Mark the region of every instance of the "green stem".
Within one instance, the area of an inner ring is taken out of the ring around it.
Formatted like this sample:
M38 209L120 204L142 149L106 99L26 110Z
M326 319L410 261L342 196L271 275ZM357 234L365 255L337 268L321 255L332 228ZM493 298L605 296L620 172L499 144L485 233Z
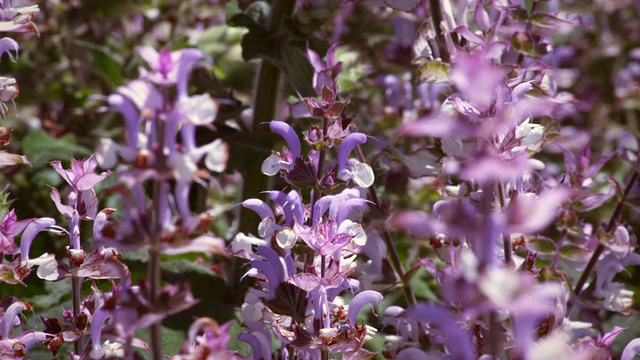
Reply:
M267 127L262 123L270 121L275 117L279 90L279 85L281 72L276 66L262 59L260 68L256 90L253 122L250 137L260 144L265 143L267 138ZM246 165L243 176L244 180L242 199L259 197L260 192L268 188L268 178L261 173L261 161L269 155L262 150L249 150L252 152L246 156ZM276 0L273 5L269 29L270 34L274 35L279 31L284 18L291 15L295 6L295 0ZM239 231L246 233L254 232L258 225L260 220L255 217L250 210L243 207L240 211L240 224Z
M489 352L492 356L493 359L500 359L499 354L501 347L501 327L496 311L491 311L488 316L489 316L488 323L489 321Z
M634 171L624 191L622 199L618 203L605 230L607 234L611 233L614 229L617 220L623 210L625 201L638 178L638 171ZM601 242L596 248L586 267L578 281L574 289L575 296L579 296L589 276L593 270L598 259L605 249L605 247Z
M161 215L163 210L161 198L168 195L163 194L163 180L154 180L152 183L152 199L151 228L149 252L148 276L149 282L149 291L148 296L152 311L157 311L158 307L158 302L161 286L160 248L163 224ZM149 330L149 335L151 351L152 360L162 360L164 356L161 334L161 321L150 325ZM155 141L156 147L154 151L156 159L156 166L163 167L167 160L164 151L166 126L165 128L165 121L156 121L156 137ZM165 89L164 98L164 110L167 114L169 110L169 95Z
M80 314L81 302L81 287L80 278L76 276L72 276L71 282L72 286L72 303L74 319ZM83 342L83 338L81 335L74 343L74 350L76 355L81 355L84 346ZM69 264L74 267L76 265Z
M450 62L450 55L447 48L445 36L442 32L441 24L443 20L441 7L440 0L429 0L430 7L431 11L431 16L436 34L436 40L440 57L444 62Z
M321 182L323 176L326 159L326 148L323 147L320 151L316 176L316 185L313 192L311 202L311 207L310 216L311 226L313 226L313 220L315 213L315 202L322 197ZM323 137L326 137L328 132L328 119L324 117L323 124Z
M387 227L385 222L382 222L379 226L379 231L382 236L390 256L391 263L396 273L402 282L402 286L406 300L409 305L416 305L417 301L416 297L411 287L409 279L407 279L405 271L398 253L388 228ZM379 210L380 208L380 203L377 194L373 185L368 188L368 190L370 199ZM366 162L366 159L359 145L355 149L356 154L360 162Z
M512 261L512 257L511 238L510 239L511 234L507 233L502 234L503 241L503 245L505 260L505 266L511 266ZM501 181L497 184L498 188L499 198L502 212L506 211L506 195L504 189L504 185Z
M157 306L161 283L160 254L159 248L162 225L160 217L161 211L160 207L161 201L160 201L162 182L156 180L153 184L153 199L154 203L153 220L153 233L151 237L151 245L149 251L149 262L148 266L149 286L149 299L153 309L155 310ZM150 339L152 358L154 360L161 360L163 356L161 333L161 322L150 325L149 329L150 333Z

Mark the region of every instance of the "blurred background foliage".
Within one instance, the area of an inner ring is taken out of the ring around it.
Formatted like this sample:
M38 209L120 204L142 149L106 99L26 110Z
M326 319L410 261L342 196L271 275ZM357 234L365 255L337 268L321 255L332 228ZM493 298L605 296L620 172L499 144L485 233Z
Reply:
M284 120L288 117L288 103L311 93L310 82L312 71L304 52L307 45L322 54L335 42L341 43L336 58L345 64L339 81L344 97L351 96L350 113L361 130L382 140L369 147L370 160L375 157L376 185L389 207L420 208L441 196L428 184L414 183L407 160L390 148L409 149L411 144L399 142L390 135L410 110L418 116L432 105L390 107L380 78L392 74L408 83L411 93L418 94L416 65L412 65L414 35L427 27L425 14L410 14L351 1L298 2L295 12L275 36L267 31L271 5L269 1L225 0L52 0L39 2L40 12L36 21L41 34L20 34L20 58L16 63L2 62L0 73L17 77L21 91L17 103L18 114L4 119L3 126L14 128L10 151L27 155L33 166L12 167L1 174L20 219L58 214L49 196L49 186L63 186L62 181L47 162L91 155L100 137L123 141L123 121L116 113L106 111L104 98L130 79L135 79L142 61L135 53L135 46L146 45L175 49L196 46L208 53L214 66L195 69L190 82L194 92L207 92L217 99L222 108L216 121L217 133L232 145L229 168L220 180L220 187L208 197L217 217L213 227L217 234L230 240L237 228L237 213L228 207L241 201L238 181L245 170L245 149L256 148L268 155L273 143L254 142L250 135L252 99L260 59L271 62L284 71L276 118ZM564 146L575 152L589 144L594 158L632 145L638 134L640 63L640 15L632 0L561 1L563 8L583 14L586 26L556 37L555 51L562 54L553 65L562 80L558 86L576 96L575 112L559 120L563 130L559 135ZM163 280L170 282L189 282L200 304L165 321L167 340L184 332L196 316L211 316L221 322L234 318L234 309L242 304L245 286L238 288L236 272L241 271L235 259L202 260L202 254L163 259ZM58 315L61 308L69 308L70 295L68 282L44 283L32 276L25 287L11 287L11 294L31 303L39 315ZM404 260L425 256L433 251L428 239L413 240L405 233L393 232ZM52 252L63 254L65 242L56 241L56 236L41 234L35 244L33 253ZM123 258L133 273L134 282L146 272L146 252L124 253ZM432 298L435 285L422 270L413 279L420 298ZM620 179L629 171L629 162L617 159L605 165L604 173ZM563 173L561 151L551 148L543 159L548 165L558 164L557 174ZM613 203L585 216L596 224L609 216ZM107 206L117 207L117 199L98 193ZM637 224L640 218L637 211L629 211L627 218ZM201 133L200 141L212 141L213 133ZM165 347L168 353L178 348L181 340ZM417 191L416 196L406 197L408 186ZM596 179L604 188L608 184L604 177ZM631 200L640 205L640 192ZM116 181L111 179L101 188L106 189ZM634 335L624 333L621 341Z

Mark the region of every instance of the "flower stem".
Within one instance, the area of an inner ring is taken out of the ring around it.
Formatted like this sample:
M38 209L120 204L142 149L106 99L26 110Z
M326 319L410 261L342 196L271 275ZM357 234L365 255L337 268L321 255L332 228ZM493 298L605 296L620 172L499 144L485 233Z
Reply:
M446 40L441 27L443 20L441 7L440 0L429 0L430 7L431 11L431 16L433 23L436 35L436 40L438 47L439 55L441 59L445 62L450 62L450 55L447 48L446 44Z
M508 267L512 264L512 259L511 234L507 233L503 233L502 236L503 242L503 246L505 261L505 265ZM502 213L503 212L506 211L506 196L504 188L504 182L497 182L499 198Z
M159 250L162 225L161 218L160 200L162 185L162 181L154 181L153 186L153 199L154 203L153 220L153 233L151 237L151 245L149 249L149 258L148 273L150 285L149 290L150 302L154 311L158 304L158 300L161 283L160 254ZM161 322L150 325L150 339L152 358L154 360L161 360L163 356L161 333Z
M322 348L321 351L321 360L329 360L329 352L326 348Z
M409 305L417 305L417 300L413 291L410 285L410 281L406 276L402 263L386 223L382 222L379 226L379 231L384 241L390 256L392 266L399 277L401 281L406 300ZM368 188L368 190L370 199L378 209L381 209L380 201L373 185ZM360 162L366 162L366 159L359 145L355 149L356 154Z
M76 276L72 276L71 280L72 292L72 303L74 319L80 314L81 302L81 287L80 278ZM83 339L81 335L74 343L74 350L76 355L82 354L83 346L84 348Z
M279 68L265 60L262 59L256 87L253 123L251 128L252 134L246 134L260 144L264 144L267 138L267 127L261 123L273 120L275 116L279 91L278 91L281 73ZM259 197L261 191L268 189L269 178L261 173L261 160L267 157L268 153L261 149L256 150L248 148L250 153L245 156L246 161L243 176L244 182L243 186L242 199ZM278 32L285 17L292 14L295 4L295 0L278 0L273 3L272 16L270 20L269 33L274 36ZM241 207L240 214L239 231L246 233L255 231L260 220L255 217L250 210Z
M491 311L488 316L489 328L489 352L492 356L492 359L500 359L499 353L501 348L501 327L496 311Z
M316 176L316 186L312 194L311 205L311 211L310 215L311 221L311 226L313 226L314 213L315 207L315 202L322 197L321 182L323 176L326 159L326 149L323 147L320 151ZM323 121L323 137L326 137L328 130L328 119L325 117Z
M605 249L605 247L601 242L596 248L586 267L578 281L574 289L575 296L579 296L590 274L593 270L598 259ZM638 178L638 171L634 171L624 191L622 199L618 203L615 209L605 230L606 233L611 233L615 226L616 222L622 211L624 206L624 203L626 199Z

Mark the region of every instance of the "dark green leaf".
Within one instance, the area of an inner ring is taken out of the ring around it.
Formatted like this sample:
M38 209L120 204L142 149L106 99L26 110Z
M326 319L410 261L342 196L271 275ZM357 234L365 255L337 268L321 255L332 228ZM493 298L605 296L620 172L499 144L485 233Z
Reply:
M537 253L541 259L547 259L555 254L556 250L556 244L551 239L541 236L529 238L527 240L527 248L532 251Z
M533 37L529 33L521 31L516 31L511 38L511 45L513 49L522 54L529 55L533 55L534 46L534 42Z
M231 22L233 17L238 14L242 13L242 11L239 7L238 2L237 0L232 0L234 1L230 1L225 4L225 12L227 20L227 23L232 26Z
M86 48L90 51L93 58L93 71L106 82L113 87L123 84L124 80L121 70L123 65L122 60L117 58L106 46L102 46L83 41L76 41L78 45Z
M35 168L43 166L49 161L58 160L68 160L70 156L79 157L85 157L90 155L92 151L85 147L77 144L73 135L68 134L59 138L53 138L45 130L36 130L27 134L22 143L22 151L29 159L32 164Z
M560 248L560 256L568 260L581 262L587 260L592 251L590 251L576 245L565 245Z

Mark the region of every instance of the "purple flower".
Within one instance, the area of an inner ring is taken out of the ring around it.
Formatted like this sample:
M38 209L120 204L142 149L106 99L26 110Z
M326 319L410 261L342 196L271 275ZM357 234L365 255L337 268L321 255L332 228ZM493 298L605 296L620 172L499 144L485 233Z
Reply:
M20 248L21 254L21 258L23 262L29 261L29 251L32 243L36 235L42 231L46 230L51 226L55 224L55 220L52 218L45 217L43 218L35 219L31 220L24 230L23 234L21 238Z
M23 164L31 165L26 156L22 155L13 154L9 153L4 150L0 150L0 168L14 165ZM0 109L0 115L4 113Z
M295 164L295 160L300 157L301 151L300 141L295 131L291 126L284 122L275 120L270 122L270 129L274 132L283 137L289 148L283 148L282 154L278 153L274 153L265 160L262 165L262 173L268 176L273 176L282 170L289 171L293 170Z
M17 42L10 38L6 37L0 39L0 56L1 56L6 52L10 58L10 59L13 63L18 56L18 54L19 46ZM14 51L16 55L15 54L15 60L14 58L10 51Z
M39 11L38 5L34 5L19 7L13 7L10 0L2 5L0 12L0 32L33 32L39 34L38 30L33 21L36 15Z
M72 186L73 190L77 192L92 190L95 185L110 175L111 171L104 172L99 174L95 173L97 163L93 155L88 158L81 161L71 158L71 168L67 170L63 168L60 161L54 161L49 164L66 180L68 184Z
M14 209L12 209L4 215L0 224L0 252L5 253L12 253L15 247L14 237L22 232L34 219L29 219L18 221Z
M640 338L635 338L626 345L621 355L620 359L623 360L631 360L636 357L637 354L640 354Z
M164 47L160 52L149 46L143 46L135 48L137 52L147 63L151 69L151 73L144 68L140 68L140 78L162 86L168 86L177 85L178 96L187 96L187 78L193 67L196 63L205 57L204 53L197 49L188 48L175 51L171 51Z
M235 352L226 348L233 337L227 332L233 322L230 321L220 326L214 319L206 318L200 318L193 322L188 331L188 337L183 346L179 355L173 357L174 360L188 360L201 357L213 360L238 360L243 359L235 354Z
M339 287L356 268L348 268L341 271L339 262L331 259L323 277L322 278L314 266L308 266L305 272L296 274L290 277L288 281L307 292L312 292L316 291L322 286L325 290Z
M296 223L293 228L295 233L311 248L320 255L330 255L346 246L351 240L353 236L346 233L339 233L337 223L333 220L329 219L312 226L301 225Z
M405 313L405 316L417 319L420 321L436 324L446 336L449 351L453 358L463 360L477 358L477 353L472 344L470 336L458 325L456 320L450 312L436 305L430 304L419 304Z
M357 316L362 308L364 306L368 304L376 304L382 300L383 296L379 292L371 290L365 290L355 295L350 304L347 317L348 321L352 324L357 324Z
M21 324L21 320L19 316L23 311L31 311L32 307L27 303L14 298L8 297L3 300L0 304L0 358L5 359L22 359L28 349L32 346L47 339L52 336L41 331L28 330L18 335L11 337L11 333L13 328ZM8 301L11 302L9 306Z
M340 146L337 159L337 165L336 174L338 179L345 181L351 180L358 186L366 188L372 186L375 179L373 171L369 165L356 159L352 159L348 160L349 155L355 147L365 143L367 140L367 136L362 133L352 133L345 137Z
M337 85L335 80L342 67L342 62L335 62L334 57L338 44L333 44L326 53L326 63L323 62L317 53L312 50L307 46L307 56L314 69L314 74L312 84L318 93L322 93L324 88L335 89Z

